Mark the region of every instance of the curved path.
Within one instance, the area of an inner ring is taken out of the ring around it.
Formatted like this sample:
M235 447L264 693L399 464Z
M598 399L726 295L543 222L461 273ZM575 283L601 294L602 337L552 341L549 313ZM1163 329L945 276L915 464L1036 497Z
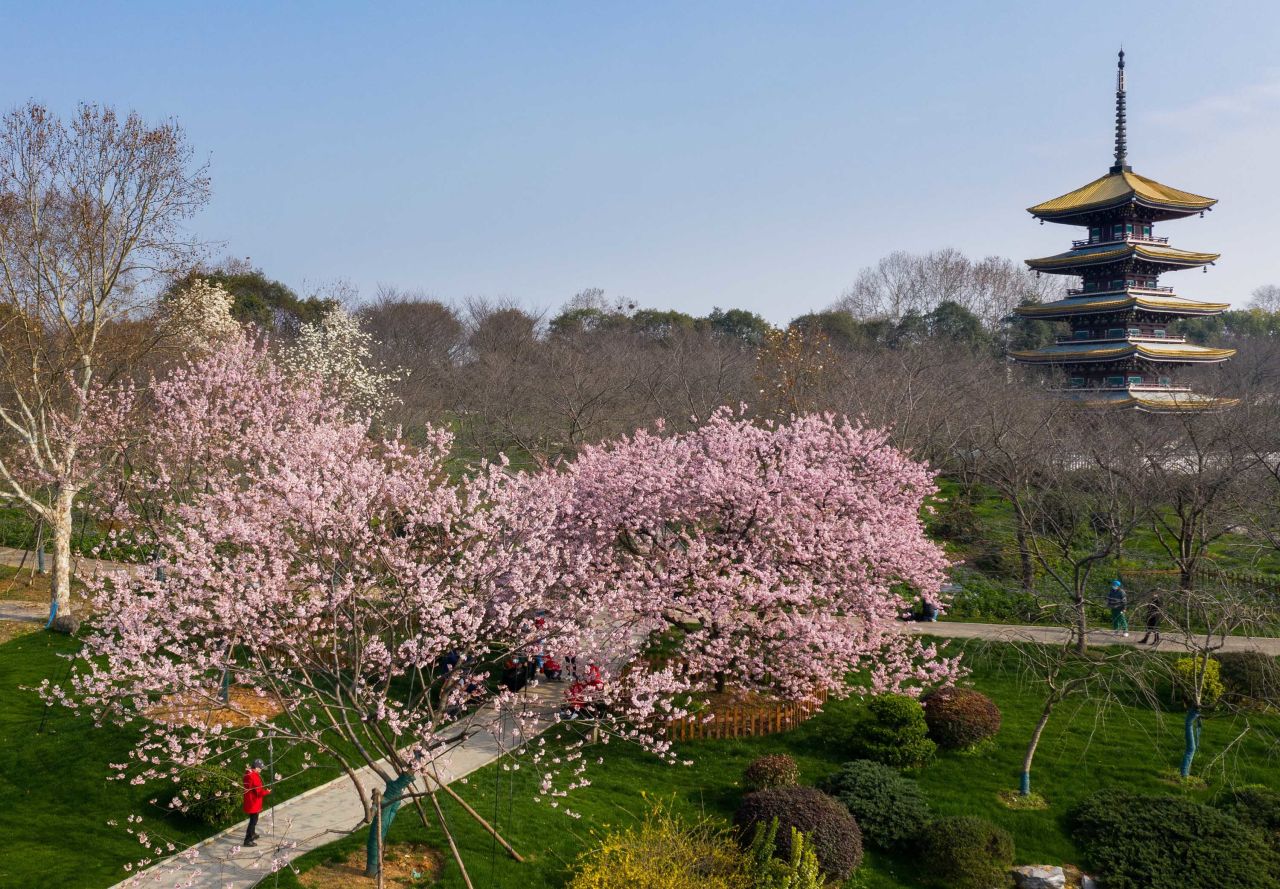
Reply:
M961 639L977 639L1008 642L1033 642L1045 644L1063 644L1071 638L1071 632L1062 627L1009 625L940 621L905 623L901 625L906 631L921 635L933 635ZM1268 637L1228 636L1222 642L1221 651L1259 651L1280 657L1280 638ZM1091 629L1087 636L1087 644L1092 646L1137 645L1143 631L1131 632L1128 639L1108 629ZM1158 648L1162 651L1176 651L1186 649L1181 635L1165 632Z

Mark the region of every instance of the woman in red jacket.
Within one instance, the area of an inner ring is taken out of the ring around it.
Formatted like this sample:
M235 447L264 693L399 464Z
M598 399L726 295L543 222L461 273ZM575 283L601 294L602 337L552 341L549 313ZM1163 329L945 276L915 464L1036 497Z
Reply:
M243 810L249 817L244 846L251 847L256 845L257 834L256 830L259 814L262 810L264 797L272 792L264 786L259 772L264 766L262 759L255 759L250 767L246 769L243 779L244 794L243 801Z

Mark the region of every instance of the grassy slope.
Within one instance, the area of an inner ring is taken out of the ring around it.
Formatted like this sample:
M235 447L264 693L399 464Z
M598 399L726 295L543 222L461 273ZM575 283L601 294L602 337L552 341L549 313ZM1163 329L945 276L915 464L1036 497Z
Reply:
M204 826L168 816L148 800L170 798L171 786L151 789L108 780L108 763L126 761L134 733L110 725L95 729L90 721L63 708L50 708L47 712L34 692L27 690L46 678L61 679L66 673L68 661L58 656L76 649L73 639L40 631L0 644L0 838L0 887L105 887L127 877L123 865L144 858L144 849L123 829L129 814L143 815L145 829L154 837L162 837L184 846L210 833ZM271 798L276 802L339 776L335 767L319 767L299 772L301 756L280 757L275 770L289 777ZM269 758L265 742L254 754ZM120 825L113 828L106 823L114 818Z
M607 765L591 767L592 787L573 793L567 805L584 815L579 821L534 800L536 779L526 768L513 773L490 767L458 790L531 860L523 866L507 859L488 837L446 799L446 809L477 887L497 886L541 889L563 885L576 854L589 842L591 832L626 823L645 806L643 795L674 800L681 809L730 818L740 796L739 778L746 763L762 753L787 752L797 758L807 784L834 770L847 757L821 743L823 725L837 724L859 705L844 701L796 732L759 739L681 744L680 754L694 761L690 767L662 765L646 754L617 744L597 750ZM1161 771L1176 766L1181 752L1181 723L1176 713L1160 719L1152 712L1116 706L1102 722L1094 705L1066 702L1047 730L1033 771L1035 787L1052 802L1047 811L1010 811L997 801L998 791L1014 788L1024 746L1040 707L1038 691L1021 679L1015 668L984 657L974 659L974 683L997 700L1006 717L995 749L978 756L948 754L916 775L941 814L980 814L1001 824L1016 835L1019 863L1077 863L1081 856L1063 830L1062 819L1068 808L1098 788L1116 785L1154 794L1182 792L1161 781ZM1276 748L1268 733L1280 731L1280 718L1260 720L1265 733L1248 737L1206 775L1215 785L1274 782ZM919 886L909 862L872 854L860 878L867 889ZM1239 724L1210 720L1205 728L1200 766L1205 767L1238 733ZM392 840L423 839L423 831L410 809L393 825ZM361 842L355 836L305 857L300 866L343 855ZM449 861L443 883L450 888L463 885L455 866ZM291 875L284 875L280 886L299 886ZM435 830L428 838L445 849L442 838Z

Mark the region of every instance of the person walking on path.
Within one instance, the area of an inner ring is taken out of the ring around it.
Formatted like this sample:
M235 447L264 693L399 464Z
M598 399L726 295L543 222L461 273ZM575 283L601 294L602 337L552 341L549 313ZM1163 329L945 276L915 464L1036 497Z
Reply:
M1106 603L1111 612L1113 632L1122 633L1126 639L1129 635L1126 611L1127 605L1127 595L1120 580L1116 579L1112 583L1106 599Z
M1148 602L1146 610L1145 622L1146 632L1143 638L1139 640L1139 644L1146 644L1150 638L1151 645L1159 645L1161 636L1160 632L1162 600L1159 593L1154 593Z
M250 847L256 846L257 833L256 828L265 797L271 793L270 789L264 787L260 772L264 765L262 759L255 759L251 765L246 769L243 779L244 794L243 801L243 811L250 816L243 846Z

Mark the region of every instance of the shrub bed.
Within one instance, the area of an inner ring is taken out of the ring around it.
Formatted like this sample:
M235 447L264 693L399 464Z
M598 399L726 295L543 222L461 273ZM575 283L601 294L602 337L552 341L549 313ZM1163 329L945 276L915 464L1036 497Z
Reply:
M1257 785L1242 788L1229 792L1217 800L1218 808L1245 824L1262 832L1274 847L1280 848L1280 792L1264 786Z
M1225 812L1181 797L1142 795L1119 790L1103 790L1091 796L1073 810L1068 821L1074 839L1084 848L1088 864L1099 873L1108 889L1144 889L1167 886L1182 889L1252 889L1280 885L1280 858L1255 830Z
M1220 676L1227 697L1235 703L1253 703L1280 706L1280 660L1259 651L1224 652L1217 656L1220 667Z
M921 846L922 862L931 885L948 889L988 889L1006 884L1014 855L1014 841L1009 833L985 819L973 816L955 816L938 819L926 829Z
M930 738L939 746L945 749L963 749L971 747L994 736L999 730L1001 723L1001 713L997 705L987 696L975 690L947 687L933 692L923 698L922 703Z
M661 806L652 810L641 824L603 834L597 845L580 855L569 889L635 889L639 887L662 887L666 889L739 889L747 878L745 857L733 838L708 822L686 823Z
M871 760L856 760L843 765L840 770L827 778L820 787L847 808L868 840L883 849L905 844L918 836L931 817L929 806L917 783L889 767Z
M799 779L799 770L793 758L785 754L764 755L751 762L744 771L743 786L748 792L796 785Z
M813 788L796 786L767 789L748 794L743 799L734 817L740 840L745 845L752 841L757 823L768 826L773 818L778 818L778 828L775 840L775 854L786 861L791 859L791 827L801 832L814 849L823 873L836 883L845 881L861 863L863 853L861 832L854 818L844 806L829 796Z

